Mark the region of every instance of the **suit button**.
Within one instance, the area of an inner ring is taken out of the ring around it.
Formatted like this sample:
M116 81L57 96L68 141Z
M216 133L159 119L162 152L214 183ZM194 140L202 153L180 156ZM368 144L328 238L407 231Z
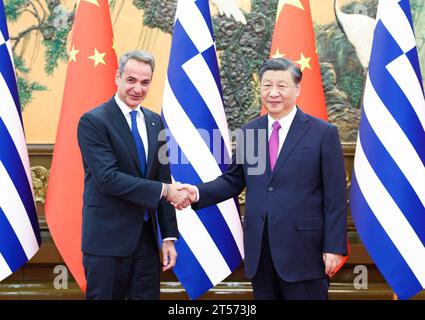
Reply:
M274 190L273 186L269 186L268 189L268 191L273 192Z

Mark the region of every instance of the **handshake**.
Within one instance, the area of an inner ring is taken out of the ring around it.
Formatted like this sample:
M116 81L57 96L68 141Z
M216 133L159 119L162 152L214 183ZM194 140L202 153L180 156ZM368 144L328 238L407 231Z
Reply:
M198 190L195 186L188 184L182 184L179 182L171 184L164 184L163 193L162 197L172 204L176 209L181 210L187 207L198 200Z

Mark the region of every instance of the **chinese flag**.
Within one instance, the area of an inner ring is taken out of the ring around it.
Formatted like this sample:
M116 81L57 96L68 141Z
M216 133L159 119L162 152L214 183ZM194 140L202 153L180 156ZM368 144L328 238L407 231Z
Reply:
M77 140L77 127L80 116L85 112L97 106L110 98L116 90L115 79L115 73L117 69L117 60L113 44L113 35L109 9L108 0L80 0L75 17L69 55L69 59L61 111L55 146L53 155L45 207L47 221L51 235L61 255L81 289L85 292L86 284L82 262L81 242L82 214L82 199L84 175L81 156Z
M301 85L301 93L297 100L297 104L304 112L322 119L328 122L325 100L322 84L320 68L315 41L315 37L312 20L309 0L279 0L274 31L273 33L271 50L270 55L271 58L285 57L290 59L299 65L303 74ZM337 272L348 259L350 250L348 240L347 241L348 253L337 268ZM266 114L266 110L263 106L261 114Z
M297 105L305 112L309 114L323 119L328 121L324 94L322 84L320 67L315 42L315 38L311 15L309 0L279 0L275 26L272 39L272 43L270 55L271 58L283 57L288 58L298 64L303 74L301 85L301 93L297 100ZM266 110L263 106L260 114L265 114Z

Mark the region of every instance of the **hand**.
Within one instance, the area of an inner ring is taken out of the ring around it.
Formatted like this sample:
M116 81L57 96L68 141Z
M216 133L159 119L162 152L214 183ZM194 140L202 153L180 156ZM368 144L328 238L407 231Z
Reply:
M338 254L328 253L323 253L323 259L325 266L325 273L330 277L332 277L335 273L337 269L342 260L342 255Z
M177 186L179 191L186 191L189 193L188 200L190 201L190 205L191 204L198 201L198 191L197 187L194 186L189 184L181 184ZM179 206L175 207L175 208L180 210L183 209ZM185 208L184 206L183 208Z
M179 182L172 184L168 184L168 191L165 197L167 201L169 201L175 208L180 210L184 208L185 208L191 204L190 195L190 194L187 190L181 189L180 188L181 184Z
M188 184L180 184L176 187L178 187L178 190L185 190L189 192L189 198L192 204L193 203L198 201L198 189L194 185Z
M162 248L163 267L162 269L164 272L169 270L173 268L174 267L176 263L177 253L175 249L174 242L173 240L165 240L167 241L163 241Z

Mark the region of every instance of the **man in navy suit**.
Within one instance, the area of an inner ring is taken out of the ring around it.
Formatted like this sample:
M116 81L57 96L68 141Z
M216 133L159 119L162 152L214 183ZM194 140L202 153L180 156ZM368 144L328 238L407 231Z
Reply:
M170 169L166 159L160 159L159 151L165 140L159 137L163 124L160 116L140 105L147 95L151 82L154 69L154 57L149 53L135 50L122 55L116 75L117 93L110 100L83 115L78 126L78 140L82 155L85 174L84 185L82 239L83 263L87 280L86 299L160 299L160 258L158 245L157 222L160 228L162 238L163 272L175 266L177 256L174 243L178 236L175 210L167 201L179 202L178 195L182 196L171 183Z
M304 113L294 104L300 93L302 72L292 61L280 58L266 61L260 70L260 85L262 105L266 107L268 115L260 117L247 124L240 130L235 153L228 171L214 180L197 186L183 185L196 200L191 207L198 209L235 197L246 187L246 209L243 223L245 256L245 274L252 282L255 299L328 299L329 276L332 276L346 251L346 191L343 155L336 127L326 122ZM253 163L255 156L259 161Z

